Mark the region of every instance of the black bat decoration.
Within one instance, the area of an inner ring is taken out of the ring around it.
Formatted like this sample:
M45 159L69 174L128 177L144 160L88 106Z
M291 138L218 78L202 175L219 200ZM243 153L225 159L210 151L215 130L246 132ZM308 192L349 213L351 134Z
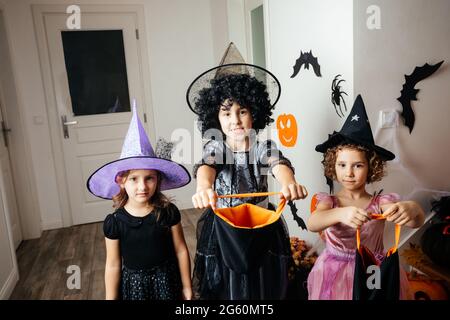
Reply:
M405 124L409 129L411 135L413 129L415 121L415 117L414 112L411 106L411 100L417 101L417 96L416 96L420 89L415 89L415 85L422 80L432 75L441 66L444 61L442 61L434 65L430 65L427 63L421 67L416 67L411 75L405 75L405 82L401 91L401 96L397 99L402 105L403 110L401 115L404 119Z
M298 210L296 207L296 206L293 201L289 200L288 203L289 206L294 219L297 222L298 226L302 228L303 230L307 229L306 225L303 219L297 214Z
M306 52L304 53L301 51L300 57L297 59L293 68L294 70L293 75L292 73L291 78L293 78L298 74L303 64L305 67L305 69L309 69L309 65L311 64L315 73L318 77L321 77L320 68L317 58L313 56L312 51L311 49L310 52Z

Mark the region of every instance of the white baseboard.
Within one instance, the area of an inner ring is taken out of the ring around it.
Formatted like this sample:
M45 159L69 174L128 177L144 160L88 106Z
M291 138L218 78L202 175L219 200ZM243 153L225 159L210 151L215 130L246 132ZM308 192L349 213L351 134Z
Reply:
M9 299L19 279L19 275L16 268L13 268L8 278L3 286L0 291L0 300L5 300Z
M55 221L43 222L41 225L41 227L43 231L46 230L58 229L63 227L63 224L61 220L57 220Z

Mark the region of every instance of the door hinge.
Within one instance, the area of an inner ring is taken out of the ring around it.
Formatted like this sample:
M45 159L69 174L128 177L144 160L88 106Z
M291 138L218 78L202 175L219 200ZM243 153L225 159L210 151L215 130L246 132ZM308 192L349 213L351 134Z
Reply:
M144 115L144 123L147 123L147 117L145 112Z
M139 30L137 29L135 29L136 39L139 39Z

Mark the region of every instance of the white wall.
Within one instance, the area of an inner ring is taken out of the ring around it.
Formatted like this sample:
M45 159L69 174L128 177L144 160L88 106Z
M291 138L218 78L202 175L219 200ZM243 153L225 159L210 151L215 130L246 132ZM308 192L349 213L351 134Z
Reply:
M169 1L159 0L157 1L145 1L147 30L149 47L152 101L157 136L170 139L174 129L179 128L187 129L192 136L192 146L194 146L194 136L198 131L194 123L195 119L194 115L187 106L185 95L187 89L191 82L202 71L210 68L217 64L220 58L215 56L214 45L219 46L221 44L213 41L213 30L221 36L225 29L218 19L214 21L218 24L212 29L212 13L218 14L210 8L210 0L197 0L193 1L173 0ZM181 189L165 192L169 195L175 197L175 202L180 209L192 207L191 198L195 190L195 180L189 185ZM192 151L189 163L183 163L191 173L192 171L192 162L196 154Z
M391 149L398 157L400 164L395 162L389 166L388 176L376 186L388 192L396 192L404 196L410 196L422 203L427 211L433 193L425 192L417 192L420 188L450 191L450 150L449 146L450 128L450 74L449 70L450 56L450 1L446 0L427 1L423 0L354 0L355 32L354 55L355 61L354 70L355 93L361 93L364 99L373 130L379 132L376 139L381 145ZM401 119L401 124L398 128L378 129L378 112L383 109L402 109L401 104L395 99L400 96L405 74L411 74L415 67L427 63L434 64L442 60L446 60L439 70L430 77L418 83L415 88L420 90L417 101L413 101L412 105L416 118L415 126L411 134ZM371 31L366 26L366 8L370 5L378 5L381 11L381 29ZM399 170L401 164L406 170Z
M320 191L328 192L321 163L322 155L314 151L315 146L326 139L331 130L340 130L343 120L338 117L330 100L332 79L338 74L342 74L342 78L347 81L343 83L343 89L348 95L346 101L350 108L353 101L353 53L353 5L351 0L334 1L330 0L312 1L303 0L277 1L268 0L268 25L269 31L266 35L270 43L268 67L278 77L282 87L281 98L276 108L274 118L283 113L291 113L296 117L298 125L298 140L295 148L287 148L279 146L285 155L290 158L296 170L296 177L299 182L307 187L310 194L306 200L297 202L297 207L305 222L308 217L311 197L313 193ZM311 50L321 66L321 78L317 77L311 67L308 71L302 69L295 78L290 78L293 72L293 65L300 54L300 50L307 51ZM288 223L291 235L295 235L312 242L316 239L317 235L309 232L301 231L292 218L290 213L285 210L285 216ZM277 141L277 132L273 131L272 137ZM275 125L271 126L276 130Z
M211 12L211 28L213 45L214 59L214 63L218 63L222 57L229 43L229 23L230 23L228 18L230 13L228 10L228 0L210 0Z
M169 139L174 128L186 128L192 135L194 131L194 116L185 103L185 93L189 84L198 74L199 70L204 70L215 65L220 58L215 56L213 41L213 32L226 40L227 36L221 35L224 29L223 22L212 29L212 12L218 17L217 3L212 11L210 0L137 0L132 3L144 4L147 41L149 47L147 51L150 67L151 85L146 86L151 93L156 135ZM33 219L27 219L22 223L28 226L24 235L25 239L39 237L41 229L63 227L61 214L62 209L56 199L60 193L58 189L52 152L49 127L31 7L34 4L74 4L71 0L54 1L44 0L26 0L20 1L0 0L0 6L3 10L12 56L12 68L15 74L18 100L17 105L21 112L24 134L32 165L31 171L36 184L31 186L36 195L37 200L25 199L32 209ZM168 193L175 197L180 208L191 207L191 196L194 190L193 182L188 187ZM85 0L76 2L82 4L129 4L124 0L90 1ZM37 125L34 121L35 117L43 118L43 123ZM191 172L192 164L185 164ZM221 43L214 43L218 48Z
M247 46L247 42L245 28L245 9L244 0L227 0L227 12L228 32L230 41L234 42L243 57L245 61L249 61L248 57Z

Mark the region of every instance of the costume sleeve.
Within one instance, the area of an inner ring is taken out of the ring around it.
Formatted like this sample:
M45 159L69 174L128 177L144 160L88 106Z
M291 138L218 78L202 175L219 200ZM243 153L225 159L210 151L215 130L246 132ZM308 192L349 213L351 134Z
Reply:
M389 203L395 203L400 201L401 199L400 195L396 193L387 193L389 194L384 194L379 196L379 205L383 205Z
M108 214L104 221L103 228L103 229L105 237L115 240L115 239L119 239L120 237L119 229L117 220L114 214Z
M193 170L193 175L196 179L198 170L202 165L207 165L215 169L216 171L220 171L223 165L224 161L223 143L215 140L210 140L204 145L203 150L202 160L195 164Z
M163 219L167 222L163 224L168 227L171 227L177 224L181 221L181 215L179 210L175 204L171 203L170 203L167 208L166 211L166 219Z
M334 205L333 197L332 196L328 194L323 192L319 192L313 196L313 200L311 206L311 212L315 210L319 204L320 203L327 204L333 207Z
M258 149L258 160L260 164L264 167L269 167L269 173L273 175L272 170L276 165L281 164L288 166L295 174L295 170L292 165L289 159L287 159L277 147L275 142L272 140L267 140L259 144Z

